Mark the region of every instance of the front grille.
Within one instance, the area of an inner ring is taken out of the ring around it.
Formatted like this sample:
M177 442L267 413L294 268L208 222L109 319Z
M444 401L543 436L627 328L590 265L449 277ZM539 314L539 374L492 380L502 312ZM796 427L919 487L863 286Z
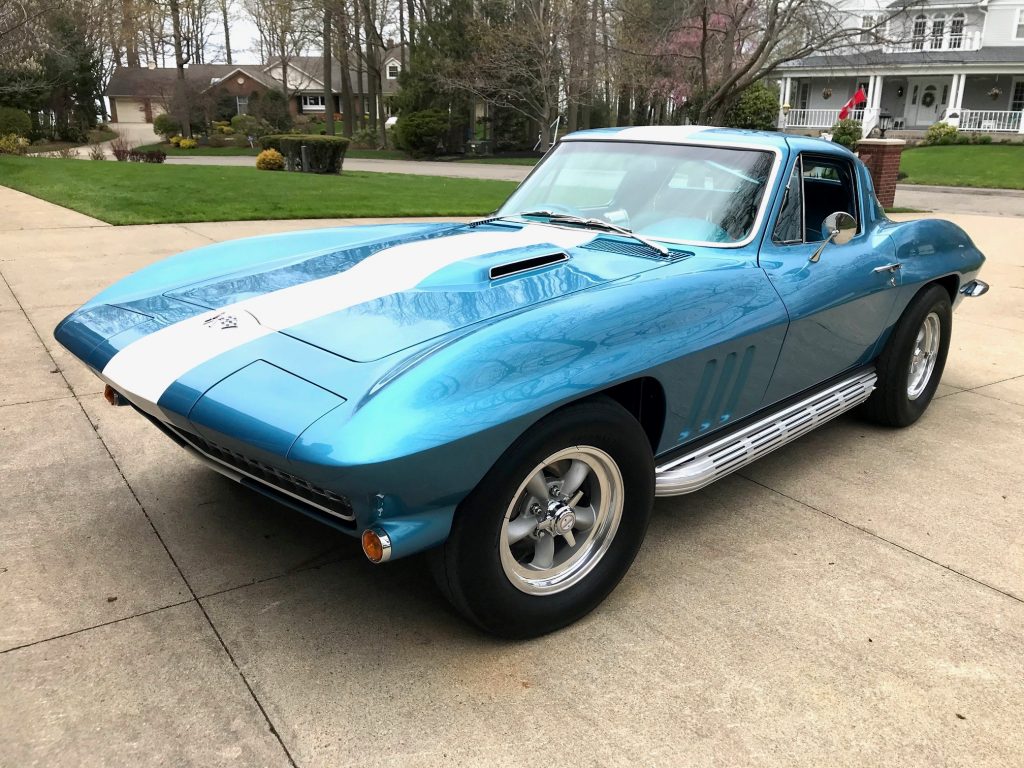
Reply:
M166 424L155 422L166 432L179 443L183 443L214 461L228 466L256 481L305 502L334 517L350 522L356 518L349 500L329 490L317 486L304 479L230 449L211 442L193 433Z
M600 237L580 247L584 249L616 253L621 255L636 256L659 261L674 261L690 257L692 253L683 251L673 250L667 255L661 253L656 250L638 242L627 242L605 237Z

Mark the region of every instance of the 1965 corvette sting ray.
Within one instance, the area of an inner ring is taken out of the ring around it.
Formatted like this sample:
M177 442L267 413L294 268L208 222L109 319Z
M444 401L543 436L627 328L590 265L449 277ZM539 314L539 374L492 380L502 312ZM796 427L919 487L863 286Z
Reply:
M367 556L376 563L429 549L439 586L463 614L490 632L523 638L565 626L595 607L621 580L642 543L654 497L693 492L852 408L884 426L907 427L922 415L939 384L950 340L952 307L988 289L976 276L985 259L961 228L939 219L894 223L879 208L866 167L840 145L800 137L697 127L654 127L582 131L562 140L494 216L467 224L401 224L316 230L211 245L159 262L115 284L61 322L55 337L106 382L108 401L134 406L167 436L228 477L361 538Z

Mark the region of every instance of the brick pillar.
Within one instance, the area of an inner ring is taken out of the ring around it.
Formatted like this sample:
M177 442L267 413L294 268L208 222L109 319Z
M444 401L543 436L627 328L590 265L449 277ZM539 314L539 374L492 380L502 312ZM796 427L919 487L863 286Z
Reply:
M884 208L893 208L901 154L906 142L898 139L864 139L857 143L857 154L867 167L871 175L877 198Z

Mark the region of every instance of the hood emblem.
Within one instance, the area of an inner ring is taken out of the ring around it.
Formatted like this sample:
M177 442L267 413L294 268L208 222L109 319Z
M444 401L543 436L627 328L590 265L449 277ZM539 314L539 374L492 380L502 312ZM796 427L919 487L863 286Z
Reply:
M234 328L238 328L238 320L236 316L225 312L222 312L209 318L203 322L203 326L207 328L217 328L222 330Z

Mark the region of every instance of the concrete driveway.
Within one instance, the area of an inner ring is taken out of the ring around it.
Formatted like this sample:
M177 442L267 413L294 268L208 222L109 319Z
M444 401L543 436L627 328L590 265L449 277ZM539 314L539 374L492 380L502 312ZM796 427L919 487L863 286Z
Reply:
M198 465L130 410L107 407L98 382L55 344L50 331L61 317L106 284L169 253L236 236L308 226L316 222L263 222L114 228L1 188L0 316L0 765L346 766L527 765L1019 766L1024 752L1024 464L1024 219L955 216L987 253L991 293L960 308L941 394L916 427L892 432L844 418L694 496L658 502L645 546L629 576L601 608L573 627L537 641L510 644L482 636L457 618L435 591L419 557L376 568L365 562L355 541L264 500Z

